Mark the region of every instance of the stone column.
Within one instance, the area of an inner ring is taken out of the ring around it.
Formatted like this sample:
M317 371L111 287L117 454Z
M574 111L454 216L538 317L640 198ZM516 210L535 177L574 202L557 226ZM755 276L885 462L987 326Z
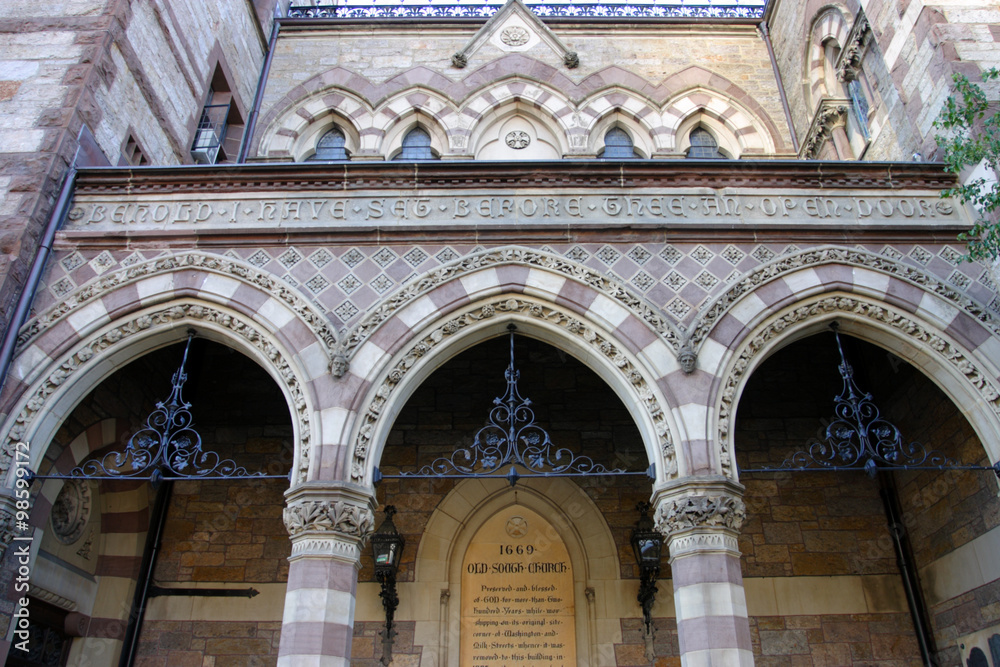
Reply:
M292 549L279 650L278 667L345 667L350 664L357 581L361 552L365 540L372 531L374 499L367 491L355 486L307 483L289 492L283 519L291 537Z
M691 481L658 490L654 495L657 527L667 538L672 572L681 662L682 667L752 667L753 661L750 633L737 537L745 515L741 486L721 477L703 481Z

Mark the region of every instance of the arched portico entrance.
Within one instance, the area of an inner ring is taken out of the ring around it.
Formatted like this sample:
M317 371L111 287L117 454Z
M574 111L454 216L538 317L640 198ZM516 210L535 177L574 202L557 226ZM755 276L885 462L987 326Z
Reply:
M988 618L968 619L957 624L952 612L959 600L989 594L997 578L982 571L976 551L995 541L996 479L987 468L995 461L979 429L991 432L995 418L990 380L976 351L965 348L950 331L939 330L932 319L855 295L832 295L804 301L763 320L736 350L732 368L745 367L750 378L742 385L732 438L741 483L746 484L747 520L740 540L755 653L771 659L795 653L838 663L862 660L959 660L960 646L992 626ZM862 392L871 392L881 415L902 431L902 448L895 459L900 469L907 464L945 467L979 465L987 470L897 470L868 475L864 471L818 472L798 469L817 460L839 461L826 438L826 427L844 415L835 411L834 396L845 391L837 345L827 325L839 321L844 350ZM920 462L922 447L940 453ZM763 473L749 471L786 466L785 470Z

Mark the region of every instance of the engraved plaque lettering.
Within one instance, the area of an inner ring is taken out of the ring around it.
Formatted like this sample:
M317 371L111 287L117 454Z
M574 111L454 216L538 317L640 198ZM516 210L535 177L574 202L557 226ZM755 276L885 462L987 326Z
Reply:
M461 666L466 667L572 667L576 665L575 611L572 567L565 545L553 527L539 515L527 508L514 506L493 515L477 532L466 553L462 573L462 605Z

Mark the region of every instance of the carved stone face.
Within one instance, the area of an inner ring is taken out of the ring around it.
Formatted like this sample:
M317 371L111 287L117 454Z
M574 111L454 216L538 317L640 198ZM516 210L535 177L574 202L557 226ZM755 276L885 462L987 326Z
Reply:
M689 348L685 347L678 353L678 361L684 373L689 374L694 371L696 364L696 354Z
M337 378L343 377L347 372L349 368L349 363L345 355L337 355L332 359L330 369L332 375Z

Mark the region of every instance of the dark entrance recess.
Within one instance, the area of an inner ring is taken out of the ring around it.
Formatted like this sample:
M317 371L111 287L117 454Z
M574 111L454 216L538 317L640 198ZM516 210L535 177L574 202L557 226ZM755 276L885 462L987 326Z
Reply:
M954 547L958 533L982 534L982 513L964 501L972 493L985 503L996 502L991 473L1000 469L990 465L982 445L957 407L924 374L885 350L844 334L821 334L793 343L766 360L748 382L739 405L734 443L751 520L741 541L748 576L883 574L894 568L901 578L923 665L938 665L934 635L917 570ZM938 518L942 511L955 512L945 526ZM785 559L773 557L785 549Z

